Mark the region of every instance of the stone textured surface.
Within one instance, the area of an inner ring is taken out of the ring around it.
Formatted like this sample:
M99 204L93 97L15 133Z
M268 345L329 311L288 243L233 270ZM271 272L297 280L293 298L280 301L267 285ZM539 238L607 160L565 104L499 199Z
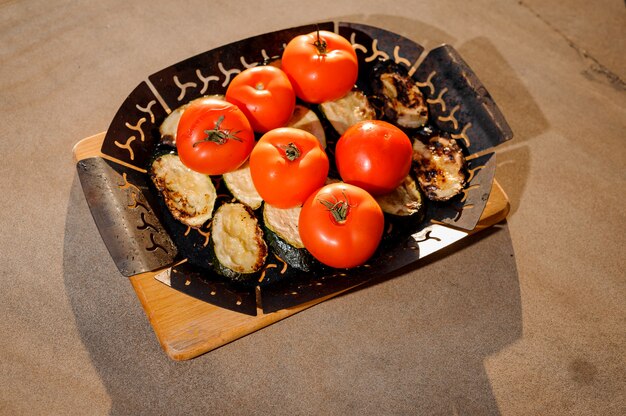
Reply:
M0 137L0 269L7 283L0 293L0 414L133 414L577 414L626 414L626 348L625 199L626 61L624 54L626 7L622 1L472 1L319 1L305 10L283 1L229 2L29 1L0 1ZM430 48L444 42L452 44L480 77L507 118L516 136L499 151L497 177L510 197L512 208L509 220L391 280L336 298L189 362L171 362L162 351L128 281L118 273L94 225L77 178L71 150L80 139L105 130L125 96L150 73L204 50L268 31L323 20L344 20L375 25L398 32Z

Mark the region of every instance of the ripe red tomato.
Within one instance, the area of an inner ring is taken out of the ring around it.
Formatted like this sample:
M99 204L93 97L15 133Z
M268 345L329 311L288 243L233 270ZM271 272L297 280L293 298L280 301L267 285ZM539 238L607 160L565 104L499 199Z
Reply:
M341 137L336 144L335 155L336 164L341 177L345 182L353 184L362 188L374 195L380 195L388 193L395 189L404 179L408 175L412 160L412 144L407 135L397 127L389 123L378 120L370 120L357 123L349 128Z
M255 143L254 133L246 117L236 105L214 98L204 98L194 101L186 108L180 119L177 130L176 145L180 159L186 166L195 171L210 175L219 175L235 169L242 165L247 159Z
M358 187L344 183L334 183L325 186L310 196L304 204L299 217L299 232L305 247L316 259L329 266L337 268L349 268L364 264L375 252L382 238L384 227L384 215L376 200L366 191Z
M320 31L294 37L286 46L282 56L282 68L288 76L295 90L296 95L304 101L312 103L320 103L340 98L352 89L358 77L358 62L356 53L349 41L336 33L325 31Z
M261 133L283 126L288 122L294 110L296 97L292 86L286 74L280 69L273 66L259 66L244 70L233 78L229 85L225 96L226 100L238 106L247 117L254 131Z
M299 129L285 127L272 130L263 135L251 153L249 165L253 182L258 192L265 202L279 208L289 208L301 205L309 195L324 184L329 170L329 161L327 156L316 137L310 133Z

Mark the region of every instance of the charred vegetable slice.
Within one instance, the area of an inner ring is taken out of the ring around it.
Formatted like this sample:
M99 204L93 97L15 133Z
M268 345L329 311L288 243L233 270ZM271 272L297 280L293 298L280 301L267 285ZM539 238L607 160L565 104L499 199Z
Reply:
M351 126L360 121L376 119L376 112L363 92L355 89L349 92L343 97L333 101L323 102L320 106L321 111L328 120L340 136Z
M466 162L461 149L454 139L450 139L439 136L435 136L426 144L416 139L413 146L413 153L414 169L421 188L429 199L436 201L446 201L460 193L466 184L467 178L467 171Z
M241 203L225 203L218 208L212 221L211 236L211 245L214 257L213 266L219 274L236 281L248 281L255 278L263 267L267 257L268 249L263 237L263 232L256 218L251 210Z
M263 219L267 231L266 235L268 243L272 250L288 264L292 267L305 271L310 271L312 267L316 262L310 253L305 249L298 230L298 223L301 207L297 207L284 209L274 207L266 203L263 208Z
M409 175L403 181L395 190L388 194L377 197L375 198L384 212L395 216L406 217L415 215L419 217L424 213L425 206L422 194L416 181Z
M174 147L175 147L176 143L176 138L178 125L181 117L188 104L185 104L171 112L164 120L159 128L159 130L161 137L161 143Z
M166 205L173 216L181 222L192 227L200 227L212 217L214 207L217 195L215 188L209 176L193 171L185 166L175 153L166 153L155 158L150 167L150 176L155 186L163 197Z
M404 67L390 61L379 64L375 70L374 81L374 90L377 97L382 100L382 112L387 120L401 127L408 128L418 128L426 124L428 117L428 109L423 95L414 81L408 74Z
M266 227L271 230L292 246L296 248L304 248L298 229L298 223L301 207L297 207L285 209L275 207L266 203L263 210L263 217Z
M255 210L261 207L263 200L254 186L250 172L249 163L247 162L241 167L234 171L229 172L222 175L224 183L233 196L238 200L248 206L252 209Z
M287 126L304 130L314 135L318 140L322 146L322 148L326 148L326 137L324 129L318 116L310 109L302 105L297 104L291 118L287 124Z

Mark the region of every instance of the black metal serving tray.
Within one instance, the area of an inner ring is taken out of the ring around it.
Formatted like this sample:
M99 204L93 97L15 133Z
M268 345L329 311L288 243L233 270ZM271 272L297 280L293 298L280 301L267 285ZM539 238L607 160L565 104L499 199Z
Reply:
M121 105L107 131L101 150L106 158L95 157L81 160L77 167L82 186L97 227L118 269L125 276L171 267L168 283L171 287L218 306L254 316L258 309L268 313L298 305L363 283L375 277L385 276L420 259L420 245L430 238L417 237L431 223L442 223L457 229L472 230L481 216L490 192L495 173L495 146L512 138L511 129L487 91L467 64L451 46L444 45L426 52L422 46L393 32L366 25L343 22L324 22L267 33L219 47L182 61L153 74L135 88ZM445 132L461 145L468 160L470 180L464 192L447 203L430 203L424 221L395 224L389 220L386 235L378 251L366 265L348 271L322 267L307 273L288 267L270 252L263 280L252 285L242 286L226 280L214 273L205 261L209 229L191 229L173 219L156 193L146 172L146 167L159 142L158 129L165 116L178 107L203 95L224 94L230 80L242 70L280 57L287 42L296 35L312 32L317 29L335 31L350 41L357 53L360 67L357 85L367 87L372 67L380 60L391 60L407 69L426 97L430 113L429 124L435 129Z

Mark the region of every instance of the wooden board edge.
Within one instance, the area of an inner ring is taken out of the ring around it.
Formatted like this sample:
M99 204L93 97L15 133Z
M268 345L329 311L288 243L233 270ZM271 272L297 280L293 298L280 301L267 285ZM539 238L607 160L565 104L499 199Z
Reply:
M510 211L510 202L508 196L495 177L494 178L490 195L484 210L475 228L469 232L473 234L486 228L488 228L506 219Z
M85 138L76 143L73 147L72 152L75 164L81 160L91 157L101 157L105 156L100 152L106 133L102 132Z
M294 315L311 307L351 290L356 286L348 288L292 308L285 309L268 314L262 314L259 310L259 316L250 316L223 309L197 299L171 288L153 278L159 272L146 272L129 278L151 325L157 339L165 353L173 360L178 361L189 360L251 334L281 320ZM149 288L157 285L161 293L179 299L172 302L186 305L197 310L196 313L209 315L217 313L221 315L227 314L237 318L239 323L228 327L228 336L221 336L206 338L196 338L193 342L176 340L171 340L172 336L161 331L162 327L161 322L155 322L152 312L154 299L147 293Z
M72 150L73 154L74 162L77 163L82 160L92 157L98 157L115 162L116 163L144 173L146 172L146 170L137 166L131 164L115 158L101 152L101 148L107 132L103 132L83 139L75 144Z

